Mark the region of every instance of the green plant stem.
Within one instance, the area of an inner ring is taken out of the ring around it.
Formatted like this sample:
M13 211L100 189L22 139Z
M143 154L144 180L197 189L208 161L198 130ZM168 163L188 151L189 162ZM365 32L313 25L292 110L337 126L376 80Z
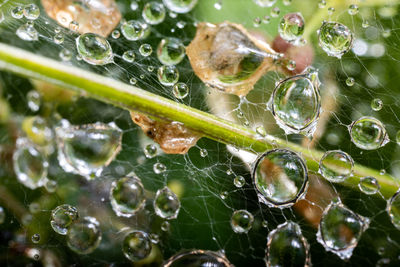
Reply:
M117 106L125 109L137 111L163 120L178 121L182 123L187 127L211 139L256 153L263 152L276 147L287 148L300 153L306 160L310 171L317 172L323 152L303 147L268 135L262 138L253 131L215 116L188 106L181 104L127 84L87 71L72 66L68 66L56 61L4 44L0 44L0 68L26 77L41 80L74 90L85 96L94 98ZM388 174L380 175L378 171L356 164L354 168L354 177L349 178L344 184L348 186L357 186L360 177L373 176L378 180L381 186L381 192L387 197L391 196L398 190L398 182Z

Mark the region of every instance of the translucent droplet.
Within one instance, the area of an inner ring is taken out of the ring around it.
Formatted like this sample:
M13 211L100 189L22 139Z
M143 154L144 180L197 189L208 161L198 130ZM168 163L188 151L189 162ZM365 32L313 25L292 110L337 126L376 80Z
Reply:
M293 0L284 0L282 1L285 6L287 6L291 5L292 1Z
M155 163L153 166L153 170L156 174L160 174L165 172L167 169L165 165L161 163Z
M111 35L113 39L118 39L119 38L121 34L119 30L116 30L112 31Z
M348 13L353 16L354 15L358 14L359 10L359 7L357 5L353 4L351 4L348 9Z
M26 18L30 20L36 20L40 15L40 11L39 7L35 4L29 4L24 7L23 13Z
M391 221L396 228L400 230L400 191L397 191L390 199L387 203L387 212L391 220Z
M152 158L157 155L157 147L153 144L148 144L144 149L144 151L146 158Z
M275 17L274 18L278 17L281 11L280 10L278 7L274 7L271 11L270 13L271 17Z
M40 210L40 205L38 203L34 202L30 204L29 207L29 211L33 214L35 214L39 212Z
M109 165L119 152L121 148L122 131L113 123L106 124L98 122L94 124L89 124L77 126L70 125L68 121L62 119L62 125L56 128L56 132L58 149L58 158L60 166L67 172L75 173L83 176L88 180L101 175L103 168Z
M350 136L353 143L358 147L365 150L374 150L379 148L387 144L389 140L386 130L383 124L378 120L372 117L361 117L361 118L353 122L349 127Z
M134 175L130 175L130 176L122 178L112 183L110 193L110 199L111 205L115 213L119 216L130 217L139 211L144 207L145 201L145 193L143 185L141 181L138 177Z
M223 201L224 200L228 197L228 192L226 191L224 191L220 193L220 197Z
M157 73L158 75L158 79L161 84L165 86L171 86L178 82L179 78L179 72L177 68L173 65L169 66L164 65L159 68Z
M102 234L100 229L100 225L96 218L87 216L83 218L72 223L68 229L67 236L67 244L70 249L79 254L88 254L92 252L97 248L100 243L102 238Z
M282 38L283 39L289 42L293 42L301 38L302 34L303 36L304 28L305 24L303 16L299 13L289 13L285 15L284 15L280 21L279 25L278 30L279 33Z
M122 23L121 27L121 31L123 35L127 40L134 41L143 39L145 36L146 30L149 28L147 24L143 22L136 20L130 20Z
M230 223L232 228L235 233L247 233L252 227L252 223L253 225L254 218L252 214L246 210L237 210L233 212Z
M170 227L170 223L168 221L164 221L161 225L161 230L165 232L169 231Z
M40 234L34 233L36 234L33 234L31 238L32 242L36 244L40 242Z
M289 60L287 64L286 63L286 68L291 71L294 71L296 68L296 61L293 60Z
M335 8L333 7L329 7L328 10L328 15L331 15L335 12Z
M196 4L197 4L198 0L163 0L164 5L169 9L174 12L179 13L186 13L192 10Z
M160 23L164 21L166 13L165 9L163 4L153 1L146 4L145 5L142 12L143 19L148 23L152 25L160 24Z
M151 45L147 44L143 44L139 47L139 51L142 56L147 57L151 55L153 51Z
M153 72L154 70L154 66L148 66L147 69L149 72Z
M132 78L129 80L130 84L134 85L137 84L137 79L136 78Z
M191 266L218 267L232 267L231 263L226 259L223 253L216 252L203 250L193 250L189 251L184 251L174 255L165 262L163 266L166 267L179 267L188 266L188 262L189 263L195 264Z
M270 16L266 15L267 16L264 16L262 20L264 24L269 24L271 20Z
M43 186L46 181L47 177L48 162L47 162L45 154L31 143L25 138L17 138L17 146L15 151L13 155L13 161L14 171L16 175L19 182L25 186L31 189L35 189L39 187Z
M152 233L151 235L150 233L150 239L153 244L158 244L160 240L159 236L156 234Z
M158 190L155 197L153 204L155 212L158 216L164 219L168 220L177 218L180 208L181 205L179 200L175 193L171 191L168 187L164 187L164 188Z
M150 255L152 248L152 246L150 238L148 234L142 231L134 231L130 233L124 238L124 239L122 243L122 250L126 258L133 262L142 260Z
M348 77L346 80L346 85L350 87L354 85L355 83L355 79L352 77Z
M62 235L66 235L68 230L69 226L78 219L78 212L76 208L72 206L67 204L64 204L59 206L52 210L51 215L51 219L50 223L52 227L55 232Z
M3 207L0 206L0 224L3 224L5 220L6 216L5 212L3 208Z
M244 186L246 182L244 177L242 176L236 176L234 179L234 185L238 188L240 188Z
M28 92L26 96L27 100L27 102L28 106L31 111L36 112L39 110L41 102L41 98L39 92L35 91L36 90L32 90Z
M302 234L300 226L298 224L291 221L289 221L279 225L275 230L271 231L268 235L267 241L267 245L266 258L267 266L311 266L311 260L310 256L309 245L306 239Z
M379 173L381 174L379 175L385 175L386 171L385 169L381 169Z
M20 19L23 17L23 7L21 6L17 6L11 10L11 14L13 18Z
M78 32L79 28L79 23L76 21L72 20L69 24L68 27L71 31L76 32Z
M59 34L54 35L53 40L55 44L62 44L64 41L64 35L61 33L57 33Z
M139 7L139 5L136 1L132 1L130 5L131 10L136 11Z
M353 38L354 40L353 34L346 26L340 23L336 22L324 22L318 32L319 42L320 47L330 56L333 56L339 58L351 49L353 45Z
M276 0L253 0L258 6L265 7L269 7L273 6L276 2Z
M318 4L318 7L321 8L321 9L326 7L326 0L320 0Z
M122 56L123 60L125 60L127 62L132 63L135 59L135 54L133 50L127 50L129 51L125 51Z
M297 75L284 80L278 83L271 96L268 106L276 120L277 124L288 134L293 133L299 133L307 135L311 135L315 132L317 122L321 111L321 103L319 91L319 81L316 73L311 76L307 75Z
M364 28L368 28L370 25L368 21L366 19L364 22L363 20L362 27Z
M267 136L266 135L266 131L264 127L262 126L258 126L256 129L256 133L263 137Z
M57 190L57 182L53 180L47 180L45 184L45 189L48 191L46 192L53 193Z
M371 103L371 108L375 111L380 111L382 109L383 105L383 101L381 99L377 98L376 98L372 100Z
M380 190L380 186L378 182L374 177L368 176L360 179L360 181L358 185L360 190L361 191L366 194L371 195L375 194L376 193Z
M208 151L205 149L200 149L200 156L204 158L208 156Z
M253 24L254 27L259 27L260 26L262 21L260 17L256 17L255 19L254 17Z
M276 149L266 152L257 159L253 172L253 181L258 192L259 201L272 207L288 207L293 205L297 200L305 195L308 187L308 174L306 166L302 158L292 151L284 149Z
M327 251L331 251L344 260L349 259L352 255L354 249L357 245L363 232L369 227L369 219L361 216L348 209L340 202L333 202L324 210L319 226L317 236L318 242L322 244Z
M157 56L160 62L165 65L175 65L181 62L183 59L185 55L185 48L183 44L179 39L175 38L163 38L157 48Z
M321 159L319 165L319 173L326 179L331 182L342 182L352 175L353 170L354 162L350 155L340 150L333 150L325 152Z
M72 52L69 50L64 48L60 51L59 55L62 61L70 61L72 57Z
M186 83L178 82L173 87L173 95L178 99L183 99L188 96L189 92L189 88Z
M102 65L107 64L112 62L113 58L113 54L111 46L107 40L103 37L99 35L92 33L85 33L76 38L76 45L78 53L81 55L83 60L90 64L95 65Z
M19 38L25 41L37 41L39 35L37 31L34 27L34 25L32 21L30 21L25 24L21 25L17 30L16 33Z

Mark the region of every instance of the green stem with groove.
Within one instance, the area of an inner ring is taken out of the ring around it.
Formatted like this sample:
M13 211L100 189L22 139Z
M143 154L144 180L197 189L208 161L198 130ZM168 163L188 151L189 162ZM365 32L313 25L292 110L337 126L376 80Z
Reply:
M27 77L41 80L74 90L85 96L94 98L117 106L125 109L137 111L160 119L181 122L187 127L214 140L254 152L262 152L276 147L287 148L299 153L305 158L310 171L317 172L323 152L303 147L268 135L262 139L253 131L210 114L159 96L136 87L71 66L68 66L54 60L39 56L21 49L0 43L0 69L12 72ZM360 177L373 176L380 182L382 194L387 197L392 196L397 190L399 185L395 178L388 174L381 175L378 171L356 164L354 168L354 176L348 179L344 184L348 186L357 186Z

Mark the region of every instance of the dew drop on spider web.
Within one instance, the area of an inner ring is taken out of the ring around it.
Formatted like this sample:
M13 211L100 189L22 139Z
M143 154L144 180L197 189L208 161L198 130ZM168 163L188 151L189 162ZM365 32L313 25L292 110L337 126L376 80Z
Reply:
M57 189L57 182L53 180L50 180L48 179L45 184L44 186L48 193L54 193Z
M50 224L54 231L59 234L63 235L67 235L68 227L74 222L78 219L78 212L76 208L68 204L64 204L59 206L58 206L52 210Z
M169 231L170 227L170 223L168 221L164 221L161 225L161 230L165 232Z
M303 16L299 13L289 13L285 15L284 15L280 21L279 23L278 30L279 33L282 38L283 39L289 42L294 42L301 38L302 34L303 35L305 24Z
M381 99L377 98L373 99L371 102L371 106L372 110L376 111L380 111L382 109L383 105L383 101Z
M35 214L39 212L40 211L40 207L39 203L35 202L33 202L29 205L29 209L30 213Z
M291 5L291 4L293 0L284 0L282 1L285 6L287 6Z
M178 82L179 78L179 72L177 68L173 65L169 66L164 65L160 67L159 68L157 74L158 75L158 79L161 84L165 86L171 86Z
M29 4L24 7L23 12L24 16L29 20L34 20L38 19L40 15L40 11L39 7L35 4Z
M0 224L3 224L5 220L6 216L5 212L3 207L0 206Z
M153 50L150 44L142 44L139 48L139 52L143 57L147 57L151 55L153 51Z
M17 6L11 10L11 16L16 19L21 19L23 16L23 7L21 6Z
M113 182L111 186L110 193L110 200L112 208L118 216L128 217L132 216L143 208L145 203L145 193L143 185L140 179L134 175L128 175L128 176Z
M160 62L165 65L175 65L181 62L183 59L185 55L185 48L183 44L179 39L175 38L165 38L160 41L160 42L157 49L157 56Z
M351 4L348 9L348 14L353 16L357 14L358 14L359 10L359 7L355 4Z
M128 50L124 52L122 56L123 60L129 63L130 63L134 62L135 58L135 52L132 50Z
M177 218L181 205L181 204L176 194L169 189L168 187L164 187L164 188L158 190L155 197L153 204L154 209L156 214L160 217L168 220Z
M276 18L279 16L281 11L280 11L279 7L274 7L271 11L270 13L271 17Z
M82 57L83 60L88 63L94 65L104 65L113 62L113 54L111 46L107 40L103 37L94 33L85 33L76 38L76 47L78 52Z
M28 21L28 22L22 25L17 29L16 33L19 38L25 41L37 41L39 36L39 35L36 29L35 30L34 24L32 21Z
M237 176L235 177L233 182L236 187L239 188L243 187L244 186L246 182L244 177L239 175L240 176Z
M112 31L111 35L113 39L118 39L119 38L121 34L119 30L116 30Z
M79 254L88 254L92 252L97 248L100 243L102 238L102 234L100 229L100 225L96 218L87 216L72 223L68 229L67 234L67 244L70 249Z
M272 207L287 207L293 205L299 198L303 197L307 190L308 184L308 173L305 163L302 158L292 151L285 149L275 149L267 152L262 155L257 159L253 173L253 181L258 193L259 201Z
M179 13L186 13L190 11L194 8L198 1L199 0L163 0L164 5L169 9L174 12Z
M354 162L350 155L340 150L333 150L325 152L321 159L319 165L319 173L326 179L331 182L342 182L352 175L353 170Z
M267 243L266 258L267 266L310 266L310 256L309 245L306 239L302 234L300 226L298 224L291 221L289 221L279 225L276 229L272 231L268 234Z
M24 138L17 138L17 147L13 155L13 163L14 171L16 175L19 182L25 186L31 189L35 189L44 185L46 181L47 177L48 162L44 153L37 147L31 143L28 139Z
M374 150L379 148L385 145L389 142L389 138L385 128L383 124L377 119L372 117L361 117L361 118L353 122L349 127L350 136L353 143L358 147L365 150Z
M360 191L368 195L372 195L376 193L380 190L380 184L374 177L368 176L366 177L361 178L359 184L358 184Z
M333 7L328 7L328 14L331 15L335 12L335 8Z
M147 159L148 158L152 158L157 155L157 147L153 144L150 144L146 145L144 149L144 153Z
M230 223L233 231L236 233L247 233L252 227L254 221L254 217L251 213L246 210L237 210L233 212Z
M321 9L326 7L326 0L320 0L318 3L318 7Z
M130 41L134 41L144 39L146 35L146 32L149 28L149 26L145 23L141 21L137 20L130 20L122 23L121 28L122 35L128 40Z
M72 57L72 52L69 50L65 48L64 48L60 51L59 56L62 61L70 61Z
M261 7L269 7L273 6L276 2L276 0L253 0L255 3Z
M142 15L144 20L148 23L152 25L160 24L160 23L164 21L166 15L166 11L164 5L155 1L151 1L146 4L143 8Z
M200 156L204 158L208 156L208 151L207 150L203 148L204 149L200 149Z
M346 85L350 87L354 85L355 83L355 79L352 77L348 77L346 80Z
M32 235L31 239L34 244L38 244L40 241L40 234L35 233L35 234Z
M189 93L189 88L186 83L178 82L173 87L173 95L178 99L183 99L187 97Z
M341 58L344 53L348 52L352 48L353 42L354 37L352 32L348 28L348 27L340 23L336 22L324 22L320 28L318 32L319 44L322 49L330 56Z
M126 258L133 262L142 260L150 255L152 248L152 244L149 236L146 232L140 231L134 231L126 235L122 243L122 251Z
M357 245L363 233L369 227L369 218L365 218L355 213L346 207L339 201L332 201L324 211L318 228L317 237L318 242L323 245L326 250L335 254L344 260L349 259L352 255L354 249Z
M135 78L131 78L129 81L130 84L132 85L136 85L137 83L137 79Z
M390 199L387 203L387 213L388 213L391 220L391 221L396 228L400 230L400 191L397 191Z
M167 260L163 266L166 267L177 267L188 266L187 263L195 263L194 267L195 266L201 266L224 267L229 267L233 266L228 260L223 253L203 250L193 250L189 251L183 251L176 254Z
M54 35L53 40L55 44L62 44L64 41L64 35L62 33L58 33Z
M134 11L136 11L139 7L139 3L138 5L137 1L132 1L130 5L131 10Z
M154 173L159 174L164 173L167 169L167 167L162 163L156 163L153 165L153 169Z
M58 160L61 167L67 172L78 174L89 180L101 175L103 168L109 165L119 152L121 148L122 132L114 123L105 124L100 122L89 124L76 126L70 125L68 121L62 120L60 126L56 127L56 137L58 148Z

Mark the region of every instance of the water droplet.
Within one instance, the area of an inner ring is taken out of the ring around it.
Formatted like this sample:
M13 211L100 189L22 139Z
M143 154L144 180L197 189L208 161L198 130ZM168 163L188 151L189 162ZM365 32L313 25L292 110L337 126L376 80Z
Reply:
M325 152L321 159L319 165L319 173L326 179L331 182L342 182L352 175L353 170L354 162L350 155L340 150L333 150Z
M149 72L153 72L154 70L154 66L148 66L147 69Z
M139 7L139 5L136 1L132 1L130 5L131 10L136 11Z
M262 126L258 126L256 129L256 133L263 137L267 136L266 135L266 131L264 127Z
M17 146L15 151L13 155L13 161L14 171L17 177L18 181L27 187L31 189L35 189L39 187L43 186L46 181L47 177L48 162L47 162L45 154L31 143L25 138L17 138Z
M153 244L158 244L160 240L159 236L156 234L152 233L151 235L150 233L150 239Z
M333 56L339 58L351 49L353 45L353 33L344 25L340 23L336 22L324 22L318 32L319 42L320 47L330 56Z
M142 231L134 231L130 233L124 238L122 245L122 250L126 258L133 262L142 260L150 255L152 248L152 246L150 238L148 234Z
M175 65L181 62L183 59L185 55L185 48L183 44L179 39L175 38L163 38L157 48L157 56L160 62L165 65Z
M352 77L348 77L346 80L346 85L350 87L354 85L355 83L355 79Z
M178 82L179 78L179 72L177 68L173 65L169 66L164 65L159 68L157 73L158 75L158 79L161 84L165 86L171 86Z
M152 25L160 24L160 23L164 21L166 13L165 9L163 4L153 1L146 4L145 5L142 12L143 19L148 23Z
M39 7L35 4L29 4L25 6L23 10L23 13L26 18L30 20L36 20L40 15L40 11Z
M79 23L76 21L72 20L72 22L71 20L68 26L69 29L74 32L78 32L79 28Z
M54 35L53 40L55 44L62 44L64 41L64 35L62 33L58 33Z
M202 250L192 250L190 251L186 251L180 252L176 254L167 260L163 266L166 267L175 267L188 266L188 263L192 263L196 266L229 267L233 266L225 257L224 253Z
M389 214L391 221L396 228L400 230L400 191L397 191L390 199L387 203L387 213Z
M234 185L238 188L240 188L244 186L246 182L244 177L242 176L236 176L234 179Z
M223 0L219 0L214 4L214 8L217 10L221 10L222 8L222 2L221 1Z
M286 68L291 71L294 71L296 68L296 61L292 60L289 60L286 65Z
M128 50L124 52L122 56L123 60L125 60L127 62L132 63L135 59L135 54L133 50Z
M0 206L0 224L3 224L5 220L6 216L5 212L3 207Z
M279 25L278 30L279 33L282 38L283 39L289 42L293 42L301 38L302 34L303 36L304 28L305 24L303 16L299 13L289 13L285 15L284 15L280 21Z
M33 234L31 238L32 242L36 244L40 242L40 234L34 233L36 234Z
M158 216L164 219L168 220L177 218L180 208L181 205L179 200L175 193L171 191L168 187L164 187L164 188L158 190L155 197L153 204L155 212Z
M156 174L160 174L165 172L167 169L165 165L161 163L155 163L153 166L153 170Z
M143 44L139 47L139 51L142 56L147 57L151 55L153 51L151 45L147 44Z
M382 123L378 120L372 117L361 117L361 118L353 122L349 127L350 136L353 143L358 147L365 150L374 150L379 148L387 144L389 140L386 130Z
M33 90L32 90L28 92L26 96L27 100L27 102L28 106L31 111L36 112L39 110L41 102L41 98L39 93L37 91Z
M113 54L111 46L107 40L103 37L99 35L92 33L85 33L76 38L76 45L78 53L81 55L83 60L90 64L95 65L102 65L107 64L112 62L113 58Z
M130 217L139 211L144 207L145 201L145 193L143 185L140 179L135 175L128 175L128 176L113 182L111 186L110 193L110 199L111 205L113 209L117 216Z
M51 219L50 223L52 227L55 232L62 235L66 235L68 230L68 228L72 223L78 219L78 212L76 208L72 206L67 204L64 204L59 206L52 210L51 215Z
M45 184L45 189L48 191L46 192L53 193L57 190L57 182L53 180L47 180L47 182Z
M232 228L235 233L247 233L252 227L252 223L253 225L254 218L252 214L246 210L237 210L233 212L230 223Z
M274 7L271 11L270 13L271 17L275 18L278 17L281 11L280 10L278 7Z
M137 84L137 79L135 78L131 78L129 82L131 82L129 83L133 85Z
M208 151L205 149L200 149L200 156L204 158L208 156Z
M101 175L103 168L109 165L119 152L121 148L122 131L113 123L106 124L99 122L93 124L89 124L77 126L70 125L68 121L62 120L61 126L57 127L56 130L58 150L58 157L59 163L63 169L67 172L75 173L83 176L88 180Z
M60 51L59 56L60 57L62 61L70 61L72 57L72 52L69 50L64 48Z
M223 201L224 200L228 197L228 192L226 191L224 191L220 193L220 197Z
M48 125L45 119L39 116L34 116L32 117L26 117L23 122L22 127L28 137L36 144L42 146L43 149L47 145L51 145L51 143L53 139L53 134L52 130ZM51 150L53 149L48 149Z
M258 6L265 7L269 7L273 6L276 2L276 0L253 0Z
M189 88L185 83L179 82L173 86L173 95L178 99L183 99L188 96L189 92Z
M164 5L169 9L174 12L179 13L186 13L192 10L196 4L197 4L198 0L163 0Z
M386 171L385 169L381 169L380 171L380 175L385 175Z
M261 25L262 21L260 17L256 17L255 19L254 17L253 24L254 27L259 27Z
M17 30L16 33L19 38L25 41L37 41L39 35L37 31L34 27L34 23L31 21L30 21L25 24L21 25Z
M271 231L268 235L267 241L267 245L266 258L267 266L311 266L311 260L310 256L309 245L306 239L302 234L300 226L298 224L291 221L289 221L279 225L275 230Z
M318 7L321 8L321 9L326 7L326 0L320 0L318 4Z
M362 27L364 28L368 28L370 25L370 23L366 20L362 22Z
M340 201L330 203L323 213L318 229L317 238L318 242L322 244L326 250L334 253L344 260L349 259L351 256L360 239L362 234L369 226L369 219L361 216L348 209Z
M292 1L293 0L283 0L283 4L286 6L287 6L291 5Z
M70 249L79 254L88 254L92 252L97 248L100 243L102 238L102 234L100 229L100 225L96 218L87 216L83 218L72 223L68 229L67 236L67 244Z
M371 103L371 108L375 111L380 111L382 109L383 105L383 101L381 99L377 98L376 98L372 100Z
M358 14L359 10L359 7L357 5L353 4L351 4L348 9L348 14L353 15L351 16Z
M111 35L113 39L118 39L119 38L121 34L119 30L116 30L112 31Z
M146 23L136 20L130 20L122 23L121 27L121 31L123 35L127 40L134 41L144 39L146 34L145 34L148 28L149 29L148 25Z
M148 158L152 158L157 155L157 147L153 144L148 144L144 149L144 153L147 159Z
M360 181L358 185L360 190L361 191L366 194L371 195L375 194L376 193L380 190L380 186L378 182L374 177L368 176L360 179Z
M30 204L29 207L29 211L33 214L34 214L38 213L41 209L40 210L40 205L38 203L34 202Z
M161 225L161 230L165 232L169 231L170 227L170 223L168 221L164 221Z
M316 124L319 118L321 110L321 103L319 91L319 82L316 74L311 74L315 76L299 75L288 78L278 83L271 96L268 106L276 120L277 124L288 134L293 133L300 133L308 136L313 134L316 128Z
M13 18L17 19L21 19L23 16L23 7L21 6L17 6L11 10L11 14Z
M329 7L328 10L328 15L331 15L335 12L335 8L333 7Z
M272 207L288 207L293 205L297 200L305 195L308 185L308 174L306 166L302 158L292 151L284 149L276 149L266 152L257 159L252 175L255 186L257 188L259 201Z

